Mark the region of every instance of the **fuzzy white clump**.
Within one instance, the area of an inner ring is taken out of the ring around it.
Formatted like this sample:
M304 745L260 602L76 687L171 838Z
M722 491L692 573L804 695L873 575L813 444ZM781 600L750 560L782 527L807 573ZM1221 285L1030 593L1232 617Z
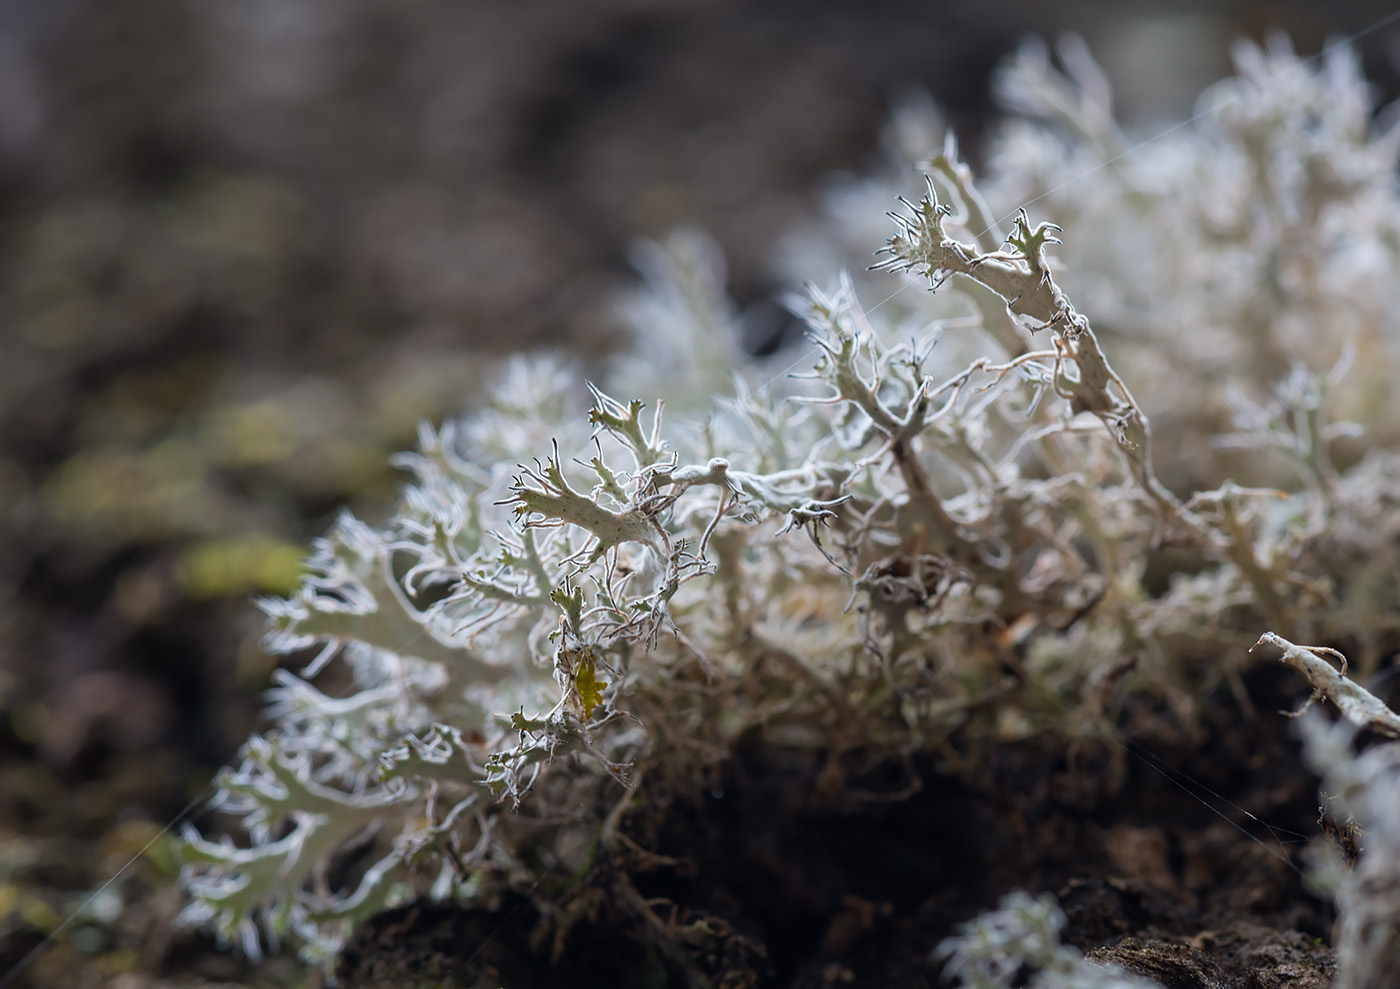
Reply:
M1361 851L1353 866L1344 865L1336 849L1328 845L1317 857L1312 879L1319 887L1335 896L1339 913L1335 937L1339 971L1333 989L1376 989L1393 984L1400 967L1400 743L1386 743L1357 754L1351 745L1355 729L1342 721L1331 725L1319 713L1311 711L1299 722L1309 766L1322 776L1321 791L1329 801L1329 814L1360 829Z
M934 955L945 960L944 975L967 989L1004 989L1024 985L1032 989L1160 989L1155 982L1131 974L1118 966L1088 960L1077 950L1059 942L1066 918L1048 893L1034 898L1022 890L1005 895L997 908L962 926L958 934L941 942ZM1030 972L1030 982L1022 981Z

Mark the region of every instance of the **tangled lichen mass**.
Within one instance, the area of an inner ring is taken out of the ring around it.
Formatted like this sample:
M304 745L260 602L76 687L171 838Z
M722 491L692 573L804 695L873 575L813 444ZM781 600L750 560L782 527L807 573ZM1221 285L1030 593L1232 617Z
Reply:
M1117 135L1110 116L1029 50L1004 78L1033 112L1049 91L1073 94L1055 113L1009 124L982 192L950 141L924 160L924 197L904 206L873 273L834 275L794 304L814 350L809 373L790 379L763 368L690 385L715 401L635 392L635 363L587 387L554 359L517 359L463 421L424 429L397 512L381 527L344 516L315 549L298 592L267 603L274 652L320 651L304 676L279 673L269 728L220 779L219 806L244 817L248 843L186 835L186 918L255 953L293 936L312 960L330 960L359 920L417 896L485 903L505 889L586 882L599 862L649 855L625 829L629 794L706 792L717 768L745 746L823 753L822 799L902 801L922 785L911 766L932 761L949 777L977 775L1000 745L1029 740L1060 753L1116 738L1128 711L1157 711L1185 737L1199 730L1200 697L1240 691L1254 640L1329 642L1353 652L1364 675L1392 656L1400 623L1392 582L1400 556L1400 467L1386 386L1397 369L1394 282L1375 275L1400 263L1393 140L1351 124L1332 134L1329 94L1363 86L1345 52L1314 73L1287 52L1244 51L1228 108L1138 155L1113 157L1090 187L1061 181ZM1081 986L1094 965L1060 944L1054 904L1022 895L945 945L943 954L969 986L1008 986L1023 962ZM664 245L638 331L653 354L729 353L728 305L689 234ZM1350 950L1339 985L1358 986L1387 959L1367 938L1400 922L1400 881L1377 861L1388 835L1378 805L1354 794L1355 811L1378 827L1365 874L1382 897L1336 877ZM639 905L637 923L666 970L701 970L702 942ZM987 207L1032 200L1060 226L1019 211L1003 241ZM862 301L864 286L895 273L912 287L873 311ZM349 669L348 688L331 697L311 681L337 657ZM972 944L989 930L1007 935L1004 964ZM1349 764L1334 744L1317 765L1339 779ZM1261 202L1244 199L1244 174L1265 175ZM1104 968L1100 985L1141 985L1134 976ZM631 886L611 886L617 903L643 903ZM889 768L884 791L870 792L871 767ZM1369 413L1365 433L1337 415ZM1363 356L1343 378L1345 350Z

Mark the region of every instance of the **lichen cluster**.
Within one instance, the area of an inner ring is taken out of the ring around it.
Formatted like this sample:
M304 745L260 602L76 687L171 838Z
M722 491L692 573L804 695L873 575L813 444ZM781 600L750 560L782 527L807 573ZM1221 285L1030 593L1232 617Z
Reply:
M1134 153L1093 91L1028 51L1003 74L1004 93L1023 115L1003 133L983 195L951 139L924 150L922 199L904 201L873 273L839 277L793 301L812 348L800 376L757 365L726 379L736 320L711 250L687 234L648 254L648 288L627 311L651 371L623 358L594 386L554 359L516 360L461 421L423 430L419 450L398 459L412 480L382 526L345 516L316 548L297 594L267 603L272 651L314 657L301 673L279 672L267 730L220 779L219 805L245 818L249 843L186 836L188 921L206 924L252 953L290 933L324 960L359 918L411 894L472 898L487 873L526 885L550 870L580 869L615 836L628 790L651 777L697 787L745 733L827 754L820 787L841 791L850 754L895 765L934 749L975 753L1010 738L1062 745L1111 736L1129 698L1162 704L1188 730L1203 695L1238 684L1260 632L1353 649L1367 673L1393 651L1400 615L1392 581L1400 555L1400 459L1391 449L1397 270L1400 266L1394 132L1375 132L1351 57L1335 52L1316 72L1285 51L1241 50L1241 77L1202 97L1220 110ZM880 180L844 192L826 229L834 252L866 218L846 215ZM352 845L371 865L329 868ZM1003 229L998 213L1037 198Z

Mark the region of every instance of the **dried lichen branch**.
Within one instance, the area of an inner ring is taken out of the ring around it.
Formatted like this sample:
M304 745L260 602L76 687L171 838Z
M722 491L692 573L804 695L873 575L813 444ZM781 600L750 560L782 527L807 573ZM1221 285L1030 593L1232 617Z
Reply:
M913 271L928 277L935 288L957 274L978 283L1002 299L1013 321L1031 332L1054 330L1055 367L1053 384L1057 393L1069 401L1074 412L1089 412L1101 421L1117 441L1143 488L1167 510L1175 512L1181 507L1177 498L1157 479L1151 464L1150 424L1127 387L1108 362L1086 316L1077 311L1054 280L1044 251L1047 245L1059 243L1060 226L1043 221L1032 230L1026 209L1017 211L1013 231L1005 241L1011 249L983 253L948 236L943 223L953 212L951 205L940 202L933 176L926 176L927 196L917 204L902 200L909 214L888 213L903 229L882 251L891 256L873 266L876 270Z
M1394 738L1400 738L1400 717L1373 694L1344 675L1347 664L1341 653L1326 647L1297 645L1272 632L1265 632L1251 649L1251 653L1264 643L1283 650L1282 660L1302 672L1315 689L1308 703L1322 697L1333 702L1346 719L1359 727L1368 727ZM1340 672L1320 657L1319 652L1338 657L1342 665Z

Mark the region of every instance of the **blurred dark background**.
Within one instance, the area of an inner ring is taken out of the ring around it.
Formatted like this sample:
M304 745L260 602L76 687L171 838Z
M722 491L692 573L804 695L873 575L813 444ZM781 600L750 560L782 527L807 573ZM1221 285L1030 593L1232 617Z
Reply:
M1229 72L1228 42L1283 29L1305 54L1391 14L1388 3L1067 3L796 0L0 0L0 794L0 973L76 902L66 892L95 886L204 786L251 729L271 665L255 644L261 623L248 598L294 587L302 547L343 504L376 518L395 489L388 454L412 444L414 425L468 406L492 355L544 345L593 357L618 344L610 300L628 280L627 245L689 223L710 232L728 253L733 293L747 305L779 289L766 259L775 240L812 210L824 176L869 167L891 101L912 86L932 93L976 160L992 69L1026 34L1082 33L1116 85L1121 118L1144 125L1182 119L1200 87ZM123 973L131 988L186 969L232 979L194 949L120 933L110 917L45 962L72 986ZM1400 34L1393 26L1358 41L1368 74L1388 98L1395 95Z

